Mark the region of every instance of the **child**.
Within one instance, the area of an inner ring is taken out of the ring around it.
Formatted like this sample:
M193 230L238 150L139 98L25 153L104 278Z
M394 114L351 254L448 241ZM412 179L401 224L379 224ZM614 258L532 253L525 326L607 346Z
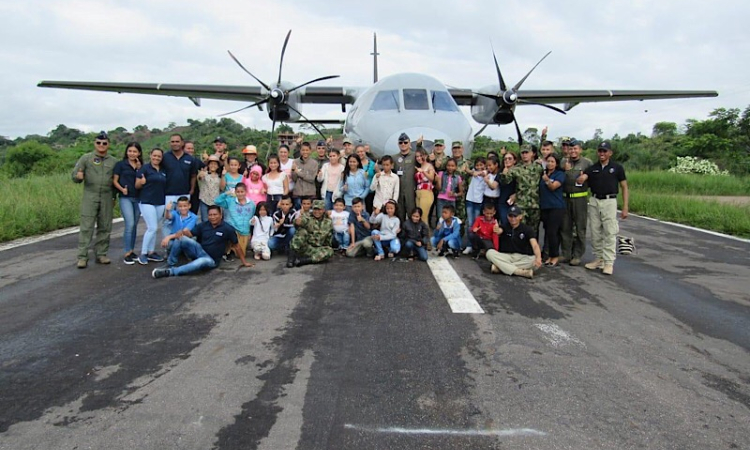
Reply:
M313 199L309 198L305 198L301 199L301 204L300 215L309 214L311 213Z
M349 226L348 222L349 218L349 212L345 210L345 204L344 199L340 198L335 200L333 210L328 212L332 222L333 226L334 250L339 251L344 251L348 248L350 243Z
M486 165L486 161L484 157L479 157L475 160L474 169L471 173L470 183L467 190L466 197L467 224L474 224L476 218L482 214L482 206L484 202L484 192L486 188L486 183L484 179ZM470 239L469 244L464 251L464 254L471 254L473 250Z
M280 162L278 157L272 154L268 159L268 166L267 173L263 175L262 179L266 187L266 200L270 214L272 215L276 211L278 203L283 196L289 194L289 181L284 172L282 172Z
M477 260L487 249L498 249L498 235L494 232L494 228L498 223L496 217L496 208L494 204L490 203L486 203L483 208L483 216L477 217L473 223L468 235L473 251L473 257Z
M370 190L375 192L373 203L373 214L379 213L382 206L387 200L398 198L400 182L399 176L392 172L393 166L393 157L385 155L381 160L381 164L382 170L375 175L370 186Z
M220 167L220 161L219 157L215 155L208 156L207 166L200 170L197 175L197 180L199 187L200 213L201 222L206 221L207 217L208 206L215 205L215 198L219 196L221 192L221 177L219 173Z
M251 220L250 224L252 225L253 229L251 245L256 260L269 260L271 255L271 251L268 244L274 227L273 218L268 215L268 209L265 202L261 202L257 204L255 216Z
M342 193L347 211L351 211L352 200L356 197L362 198L366 197L369 191L369 185L365 171L362 169L362 165L359 156L355 155L350 155L347 159L344 171L343 170L339 189Z
M224 220L235 229L238 240L239 248L244 258L250 235L250 220L253 216L255 212L255 204L246 197L246 185L239 183L234 186L234 197L225 192L216 198L216 204L224 209ZM225 256L225 260L232 260L228 252Z
M422 212L421 208L417 207L411 211L410 220L405 222L401 232L401 236L406 253L410 260L413 260L414 254L416 252L419 260L423 261L427 261L428 255L426 248L428 241L429 230L422 220Z
M273 251L287 251L290 243L296 231L294 223L299 214L292 206L292 198L288 195L282 197L278 204L278 209L272 215L274 222L274 227L273 234L269 241L269 248Z
M441 212L444 206L451 205L455 208L457 196L463 195L463 181L460 175L456 174L457 164L455 158L449 158L445 164L445 171L439 172L436 178L436 187L438 192L437 201L437 210Z
M370 221L371 223L380 225L380 230L373 230L371 234L377 253L374 259L378 261L384 258L383 244L388 244L389 248L388 258L392 258L400 252L400 243L398 236L400 229L400 219L396 216L397 208L397 203L393 200L389 200L384 204L385 213L379 213L375 216L371 217Z
M443 256L450 250L454 258L458 257L461 244L460 241L460 220L455 217L455 207L451 205L445 205L441 211L441 217L431 239L433 247L439 251L439 256Z
M235 196L235 186L242 181L242 174L239 173L240 163L236 157L228 157L228 163L224 168L223 176L221 178L221 182L220 186L223 193L226 193L231 196Z
M340 152L336 149L331 149L328 154L329 162L323 164L318 174L317 179L321 183L320 197L325 200L325 209L330 211L333 207L333 199L341 197L339 186L344 168L339 162Z
M248 174L249 178L243 177L242 182L247 188L247 197L256 204L256 208L261 202L266 203L266 188L264 183L261 179L262 175L262 169L260 165L254 165L249 170Z
M190 230L196 225L198 217L190 211L190 206L191 206L189 198L185 196L182 196L178 198L176 205L170 202L166 205L165 214L165 218L171 222L171 226L170 233L175 233L186 228ZM167 244L169 241L166 237L162 242L162 247L167 248Z
M370 235L370 222L369 224L370 215L365 211L363 198L355 197L352 201L352 210L349 214L348 222L350 239L350 244L346 250L347 257L356 257L363 249L368 257L372 257L374 243Z

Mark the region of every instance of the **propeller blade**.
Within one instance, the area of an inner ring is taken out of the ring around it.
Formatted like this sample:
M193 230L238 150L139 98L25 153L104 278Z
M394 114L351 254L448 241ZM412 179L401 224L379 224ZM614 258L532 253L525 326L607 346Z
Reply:
M267 160L273 147L273 134L275 130L276 120L275 112L274 110L273 117L272 127L269 139L269 144L268 149L266 155L266 160Z
M478 132L474 134L474 136L475 138L479 136L488 126L490 124L485 124Z
M282 77L282 69L284 57L287 46L292 30L290 29L285 39L281 54L280 61L278 77L277 85L280 84Z
M242 65L236 57L228 50L228 52L230 56L241 68L244 71L248 74L263 86L266 90L270 91L271 89L270 87L254 75Z
M519 126L515 116L515 114L513 114L513 120L517 133L519 146L521 146L523 144L523 140L522 133Z
M521 99L520 99L516 102L520 103L539 106L545 107L565 115L568 114L563 110L561 109L551 105L541 103L533 102Z
M341 77L338 75L330 75L332 76L327 76L318 78L294 87L287 91L287 93L290 93L300 88L313 83L320 81L336 78Z
M315 129L323 138L324 139L326 138L322 131L311 121L298 110L291 105L286 105L292 110L298 114L304 119L311 125L315 128Z
M220 114L219 113L218 117L221 117L233 114L253 107L258 106L264 103L267 103L270 99L266 98L250 105L236 110L231 112Z
M506 85L503 79L496 56L494 49L491 44L492 49L493 57L495 64L496 69L500 88L502 91L506 91L507 89Z
M551 50L543 57L541 59L516 85L512 88L513 91L517 91L529 76L543 60L551 54Z

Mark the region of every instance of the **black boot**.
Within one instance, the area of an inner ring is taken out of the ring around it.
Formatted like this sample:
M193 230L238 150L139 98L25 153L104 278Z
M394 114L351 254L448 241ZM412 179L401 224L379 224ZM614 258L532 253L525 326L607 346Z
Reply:
M286 267L289 268L293 268L295 265L297 257L296 253L290 248L289 247L287 254L287 260Z
M297 260L296 267L300 267L306 265L312 264L314 262L308 257L302 257Z

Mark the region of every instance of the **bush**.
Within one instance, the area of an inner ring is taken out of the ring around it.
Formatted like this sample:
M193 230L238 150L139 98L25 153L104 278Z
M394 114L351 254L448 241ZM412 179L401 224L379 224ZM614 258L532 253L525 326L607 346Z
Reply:
M728 176L729 172L725 170L722 172L716 164L711 161L689 156L677 157L677 165L669 169L669 172L676 173L689 173L709 175L717 175Z

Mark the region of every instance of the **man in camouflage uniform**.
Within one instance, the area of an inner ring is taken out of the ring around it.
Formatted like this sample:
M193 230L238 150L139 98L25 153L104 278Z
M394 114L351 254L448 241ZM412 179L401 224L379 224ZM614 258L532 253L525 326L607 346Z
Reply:
M532 228L537 235L540 221L540 211L539 180L544 169L541 164L535 162L537 150L535 146L528 144L521 145L521 156L522 164L514 166L509 169L505 167L501 174L501 181L506 184L516 180L517 185L516 190L516 203L525 212L523 222Z
M311 215L301 215L295 220L296 232L291 242L287 267L291 263L297 267L309 264L324 262L333 256L334 251L331 245L333 231L331 219L326 215L325 208L325 202L322 200L314 200Z
M452 144L452 156L455 160L457 165L456 173L462 178L462 194L456 196L456 215L459 219L461 224L461 237L466 235L465 230L467 226L471 226L472 224L467 225L466 222L467 217L466 212L466 194L470 180L471 162L463 157L464 148L462 141L454 141Z
M81 269L86 268L88 263L88 251L96 225L95 254L97 264L110 264L111 260L107 256L110 240L110 235L112 226L114 201L113 174L114 167L117 162L116 158L108 154L110 140L103 130L95 139L95 151L84 154L77 162L72 173L72 182L84 184L81 209L77 267Z

